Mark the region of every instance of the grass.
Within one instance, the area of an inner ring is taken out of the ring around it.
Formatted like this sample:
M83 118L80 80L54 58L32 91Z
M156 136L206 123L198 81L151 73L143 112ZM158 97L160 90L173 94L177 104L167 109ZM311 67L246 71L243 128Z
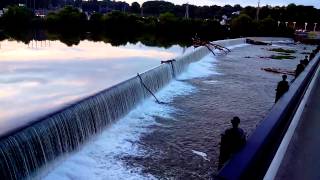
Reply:
M296 57L295 56L287 55L273 55L269 57L272 59L282 60L285 59L295 59Z
M280 48L275 48L268 50L271 51L281 53L294 53L297 51L293 50Z
M289 53L279 53L279 55L287 56L291 56L291 54Z

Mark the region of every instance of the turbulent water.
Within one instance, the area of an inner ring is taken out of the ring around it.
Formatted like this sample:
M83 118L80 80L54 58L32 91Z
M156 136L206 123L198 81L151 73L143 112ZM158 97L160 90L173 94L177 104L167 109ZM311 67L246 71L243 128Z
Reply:
M215 57L209 56L209 60L204 64L195 64L189 68L189 73L179 79L195 88L189 95L176 97L169 105L176 110L169 113L170 119L155 115L156 125L149 127L150 132L143 134L139 141L139 149L144 150L145 154L143 156L125 155L121 157L128 167L140 167L143 174L150 174L159 179L207 179L212 176L217 172L217 162L219 154L219 149L220 135L225 129L230 127L230 119L234 116L239 116L242 120L240 125L246 132L248 137L274 104L275 90L277 82L281 80L281 75L262 71L261 68L279 68L293 70L297 64L299 60L303 58L305 52L310 52L310 46L296 45L289 46L280 44L283 48L296 49L297 53L294 54L297 58L293 60L275 60L262 58L276 53L268 51L271 47L265 46L249 46L235 49L227 55L222 55ZM200 67L208 67L200 72L213 72L211 75L203 77L192 76L194 70Z

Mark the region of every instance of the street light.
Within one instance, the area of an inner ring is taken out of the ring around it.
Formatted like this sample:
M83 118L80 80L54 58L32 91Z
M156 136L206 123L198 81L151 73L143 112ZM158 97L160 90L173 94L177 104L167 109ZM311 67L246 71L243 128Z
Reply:
M306 31L307 30L307 26L308 24L309 23L305 22L305 27L304 31Z

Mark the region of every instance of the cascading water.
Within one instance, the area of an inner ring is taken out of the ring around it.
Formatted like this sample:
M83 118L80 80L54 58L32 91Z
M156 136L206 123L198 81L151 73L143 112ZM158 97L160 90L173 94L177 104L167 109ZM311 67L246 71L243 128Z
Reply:
M193 52L185 56L177 58L172 64L164 64L146 72L140 75L141 81L137 76L115 86L100 92L90 97L84 99L48 116L40 118L32 124L20 130L1 137L0 142L0 175L1 179L21 179L34 177L39 169L52 162L56 159L64 154L75 151L93 136L100 133L111 123L127 114L130 111L139 103L151 95L147 88L152 92L156 92L170 82L173 77L184 71L187 66L191 63L199 60L208 54L209 50L204 47L199 47ZM236 43L242 43L241 38ZM141 80L146 84L142 86Z

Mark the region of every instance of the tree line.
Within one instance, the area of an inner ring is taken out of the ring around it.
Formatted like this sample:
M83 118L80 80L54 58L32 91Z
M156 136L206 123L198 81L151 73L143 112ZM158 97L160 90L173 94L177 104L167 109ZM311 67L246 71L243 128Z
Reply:
M144 16L158 16L163 13L169 12L178 17L184 17L185 14L186 4L180 5L176 5L170 2L162 1L148 1L141 4L134 2L131 5L125 2L108 0L101 0L103 1L93 0L86 1L80 0L0 0L0 9L4 8L10 5L16 5L20 3L25 4L28 8L45 9L56 9L68 5L82 9L88 12L101 12L99 11L108 12L114 10L122 11L130 13L139 14L143 13ZM274 7L267 5L260 8L260 18L263 19L269 16L277 21L292 21L304 23L305 22L318 22L319 20L320 10L315 8L312 6L307 6L291 4L287 6L276 6ZM220 19L224 15L231 17L232 13L240 11L254 19L256 15L257 7L248 6L244 7L238 5L230 6L232 5L219 6L215 5L209 6L203 6L189 5L189 14L191 18L212 19Z
M286 7L262 7L260 11L259 21L255 20L256 9L252 7L247 7L243 8L239 5L231 6L227 5L223 7L213 6L207 6L199 7L190 5L190 19L184 19L183 10L177 10L178 7L184 7L175 5L169 2L159 1L151 1L143 3L143 12L144 16L141 16L141 6L136 2L131 5L128 11L111 11L104 14L96 12L92 12L89 16L78 8L73 6L65 6L59 10L51 12L44 18L37 17L31 9L25 6L11 5L0 19L0 29L11 32L20 31L28 29L46 29L52 32L61 32L65 33L86 32L114 35L129 36L147 34L153 34L175 38L190 38L196 34L202 38L212 40L245 36L292 36L293 32L292 25L286 26L282 22L279 26L278 21L294 21L298 22L311 21L318 22L317 17L320 17L319 10L309 6L298 6L291 4ZM221 25L217 17L225 13L231 18L227 20L227 25ZM202 18L191 18L197 14ZM98 1L95 3L104 3L109 1ZM232 13L239 10L240 15ZM81 1L71 1L75 3ZM92 3L95 1L89 1L88 3Z

